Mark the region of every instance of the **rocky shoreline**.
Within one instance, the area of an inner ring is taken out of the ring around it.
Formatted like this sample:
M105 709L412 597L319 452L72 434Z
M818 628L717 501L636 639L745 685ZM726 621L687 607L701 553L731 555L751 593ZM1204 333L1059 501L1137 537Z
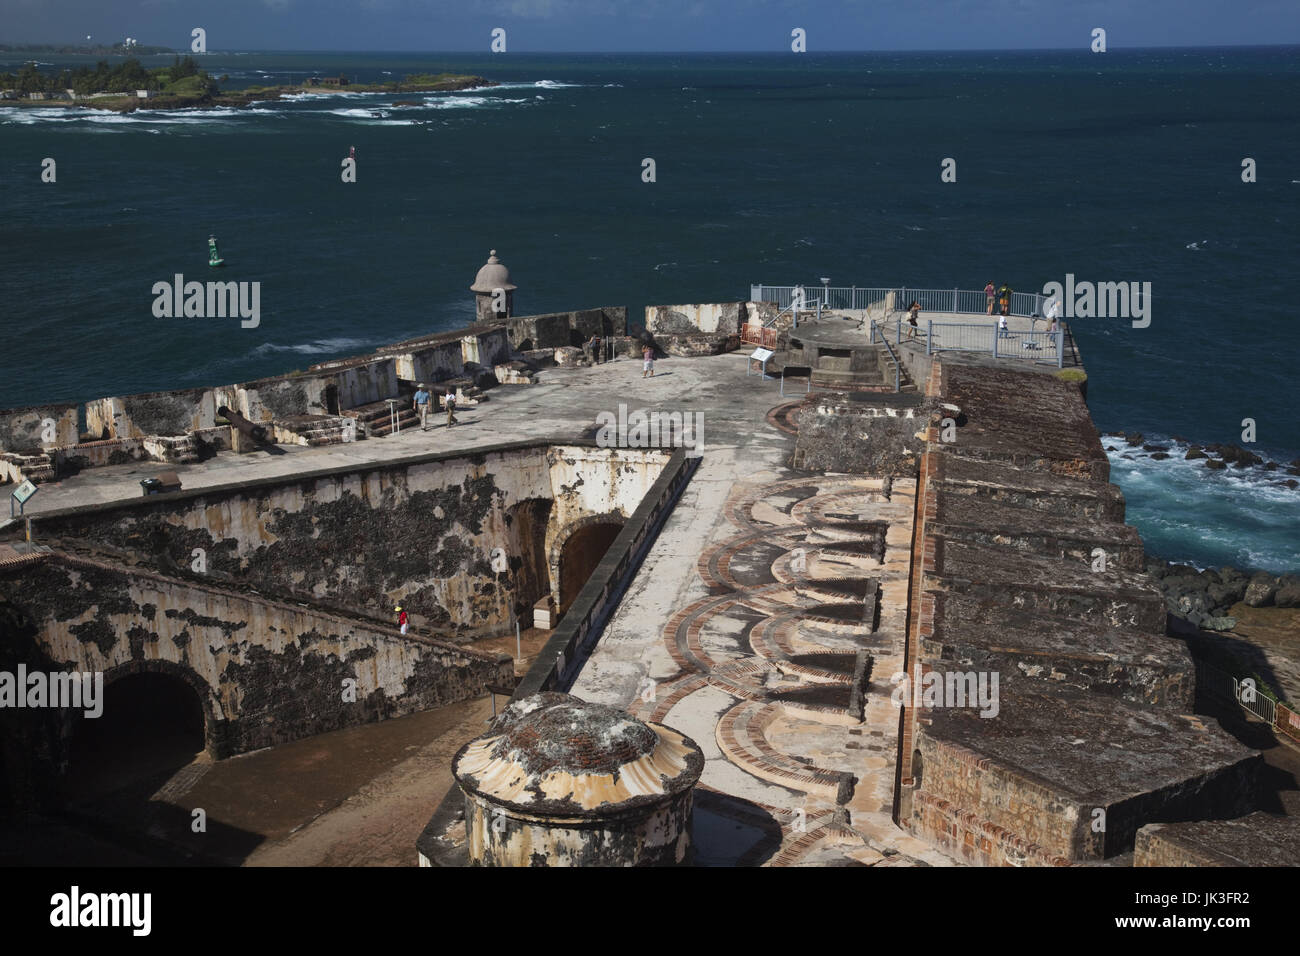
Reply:
M1234 444L1214 444L1198 445L1174 435L1170 443L1150 442L1140 433L1109 433L1102 436L1106 452L1120 452L1123 458L1123 447L1138 449L1147 453L1152 460L1164 460L1175 456L1171 452L1174 443L1187 446L1182 456L1185 461L1203 460L1207 469L1216 470L1255 468L1265 472L1281 473L1294 477L1277 480L1273 484L1294 489L1300 488L1300 457L1287 463L1264 458L1257 454Z
M1191 565L1175 564L1156 558L1148 558L1146 570L1163 594L1169 614L1190 629L1227 631L1236 626L1237 621L1229 612L1238 602L1254 608L1300 608L1300 574L1277 575L1262 571L1249 573L1230 567L1200 570Z

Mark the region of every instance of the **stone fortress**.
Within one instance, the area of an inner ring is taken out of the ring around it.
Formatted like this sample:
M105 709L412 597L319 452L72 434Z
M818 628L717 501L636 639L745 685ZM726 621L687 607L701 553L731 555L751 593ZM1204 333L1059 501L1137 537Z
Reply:
M1188 644L1172 634L1086 405L1086 378L1048 364L929 348L903 339L893 300L802 319L768 301L650 306L638 331L620 306L516 317L514 283L494 250L474 281L475 325L243 384L0 411L0 480L38 484L22 516L0 523L0 671L103 673L108 707L142 698L174 700L213 760L500 692L513 700L479 739L460 741L454 780L416 844L421 865L1263 865L1294 862L1295 818L1278 814L1261 755L1204 709ZM69 708L8 711L0 740L4 809L19 815L57 806L88 720ZM598 442L595 420L623 405L704 414L707 451ZM419 383L456 398L465 426L422 433L410 402ZM541 628L542 646L522 673L497 642L521 624ZM639 351L648 342L666 359L655 379L640 378ZM141 494L141 474L159 479L164 494ZM748 357L755 343L771 347L764 369ZM398 604L412 616L410 634L393 624Z

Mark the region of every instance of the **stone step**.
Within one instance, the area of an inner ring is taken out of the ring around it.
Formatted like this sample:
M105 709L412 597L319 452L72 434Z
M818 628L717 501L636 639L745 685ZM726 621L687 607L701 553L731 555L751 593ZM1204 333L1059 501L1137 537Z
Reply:
M852 371L827 368L818 368L813 371L811 379L813 385L830 387L841 386L854 386L883 385L885 380L878 370L856 372Z

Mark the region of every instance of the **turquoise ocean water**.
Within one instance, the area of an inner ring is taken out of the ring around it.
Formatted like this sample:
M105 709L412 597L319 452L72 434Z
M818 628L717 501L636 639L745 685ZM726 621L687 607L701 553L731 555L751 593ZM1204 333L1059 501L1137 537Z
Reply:
M1295 370L1300 354L1297 218L1300 202L1300 49L1262 48L1107 52L583 56L252 53L207 55L201 64L233 89L343 72L360 83L440 69L482 74L501 86L442 95L346 94L261 104L251 109L115 114L0 107L0 407L253 379L471 320L470 281L492 247L513 270L519 314L624 303L636 317L646 304L746 299L751 282L979 288L989 279L1029 292L1071 273L1083 280L1152 282L1152 325L1139 331L1120 319L1074 321L1090 376L1089 401L1099 427L1202 442L1239 442L1243 417L1257 420L1257 452L1285 463L1300 457ZM1151 553L1176 560L1300 571L1300 492L1274 485L1285 473L1211 473L1190 463L1114 453L1115 475ZM206 239L216 232L228 264L221 278L262 282L261 326L242 330L237 320L155 319L151 286L176 274L207 280ZM341 184L339 161L357 147L359 182ZM40 183L42 158L57 160L58 183ZM939 181L944 157L957 159L957 183ZM1240 181L1244 157L1256 159L1258 182ZM656 160L657 183L641 182L643 158Z

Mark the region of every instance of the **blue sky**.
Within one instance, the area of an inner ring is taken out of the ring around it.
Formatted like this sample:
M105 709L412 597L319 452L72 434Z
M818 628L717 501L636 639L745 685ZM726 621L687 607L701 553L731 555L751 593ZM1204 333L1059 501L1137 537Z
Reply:
M789 51L791 29L804 28L809 52L847 50L1087 48L1093 27L1105 27L1109 48L1300 43L1300 2L1293 0L581 0L143 0L0 0L0 43L53 42L115 41L129 35L143 43L188 48L191 28L201 26L208 32L208 50L387 50L487 52L493 27L506 28L509 52L746 51Z

